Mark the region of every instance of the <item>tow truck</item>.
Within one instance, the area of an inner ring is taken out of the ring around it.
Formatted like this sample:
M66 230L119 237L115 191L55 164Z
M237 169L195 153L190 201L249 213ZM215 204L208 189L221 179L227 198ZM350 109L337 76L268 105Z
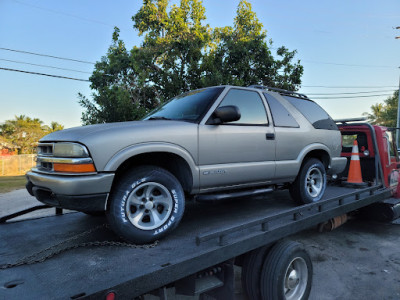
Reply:
M316 225L321 229L333 229L345 221L347 215L361 214L384 220L396 219L400 214L399 161L393 131L385 127L368 124L355 119L337 121L342 134L342 156L349 160L345 171L330 178L330 183L323 199L314 203L299 205L292 201L287 190L278 191L273 194L220 201L212 205L192 201L187 204L186 213L179 228L163 240L144 245L126 244L110 230L103 216L94 217L79 213L63 214L59 208L54 216L12 222L16 216L47 206L41 205L0 218L0 299L145 299L147 294L157 295L161 299L170 299L171 291L175 295L196 295L203 299L234 299L234 268L241 268L242 289L249 299L307 299L312 285L312 265L310 257L301 245L287 238ZM358 143L363 185L354 186L343 185L346 181L352 153L352 146L355 139ZM206 214L208 222L203 222Z

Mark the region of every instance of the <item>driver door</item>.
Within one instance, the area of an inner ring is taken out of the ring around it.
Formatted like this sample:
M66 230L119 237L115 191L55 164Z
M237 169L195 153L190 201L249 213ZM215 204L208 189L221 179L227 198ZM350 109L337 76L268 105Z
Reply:
M253 185L256 183L267 183L275 176L275 134L273 126L269 123L264 101L258 92L237 88L231 88L219 105L219 107L230 105L234 105L238 107L241 113L241 117L238 121L226 123L219 125L207 125L203 124L199 125L199 154L200 176L200 189L203 191L231 186L240 186Z

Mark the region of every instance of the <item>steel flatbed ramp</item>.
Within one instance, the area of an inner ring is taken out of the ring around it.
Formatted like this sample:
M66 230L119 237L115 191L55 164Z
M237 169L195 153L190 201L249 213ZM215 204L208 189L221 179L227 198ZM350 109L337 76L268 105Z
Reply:
M104 297L105 292L112 289L116 292L118 297L133 298L256 248L293 234L336 216L389 197L390 190L375 187L359 190L337 187L328 187L323 201L314 204L295 206L287 191L278 191L263 197L225 201L212 204L187 202L185 215L180 225L175 231L152 248L135 248L114 244L121 241L104 225L106 221L105 217L91 217L78 213L17 222L0 225L0 265L15 263L32 254L48 249L30 260L38 259L66 248L72 248L42 262L5 269L0 269L0 299L75 299ZM86 246L81 243L111 241L107 246Z

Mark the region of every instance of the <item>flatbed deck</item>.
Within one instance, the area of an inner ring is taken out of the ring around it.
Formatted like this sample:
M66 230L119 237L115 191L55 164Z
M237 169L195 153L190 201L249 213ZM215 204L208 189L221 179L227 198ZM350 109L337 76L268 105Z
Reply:
M277 191L264 197L231 200L210 204L188 202L182 223L175 231L152 248L135 248L118 245L78 247L61 253L42 262L5 269L0 269L0 299L66 299L97 298L104 295L105 291L112 290L116 291L119 297L133 298L225 261L254 249L281 239L332 218L384 199L390 197L390 190L379 187L374 187L358 190L334 186L329 186L321 202L296 207L286 191ZM36 253L53 246L57 246L36 256L41 257L65 247L74 247L83 243L98 241L121 242L105 225L106 221L105 217L90 217L78 212L70 214L4 224L0 225L0 265L17 262L31 254Z

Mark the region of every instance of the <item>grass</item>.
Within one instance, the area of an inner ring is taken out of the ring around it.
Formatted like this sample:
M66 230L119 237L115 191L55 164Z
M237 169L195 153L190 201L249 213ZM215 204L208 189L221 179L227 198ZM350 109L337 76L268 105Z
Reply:
M0 176L0 193L6 193L14 190L19 189L25 188L26 181L26 177L23 175L19 176Z

